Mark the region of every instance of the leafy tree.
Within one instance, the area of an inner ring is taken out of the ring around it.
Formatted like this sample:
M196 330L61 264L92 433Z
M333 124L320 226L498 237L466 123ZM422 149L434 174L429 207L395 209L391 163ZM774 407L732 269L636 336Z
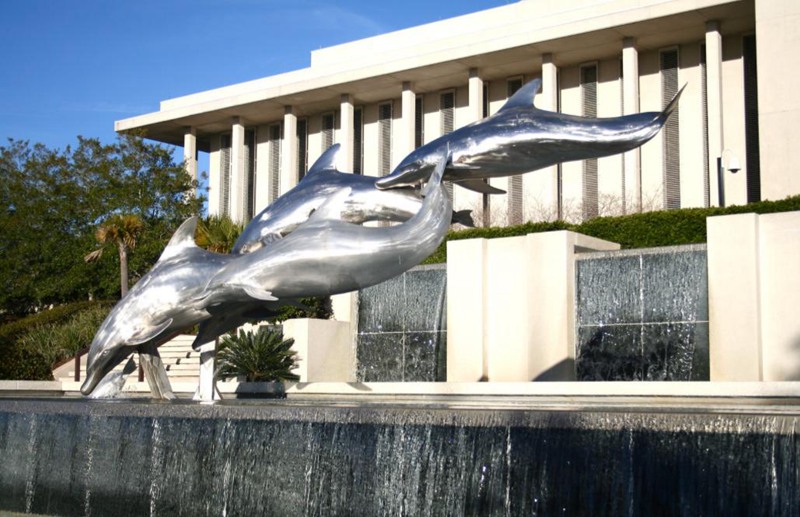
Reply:
M123 135L114 144L103 144L99 140L78 137L77 147L56 150L26 141L9 140L7 146L0 146L0 172L4 181L0 183L0 240L0 310L21 315L41 306L91 298L116 298L119 294L117 256L109 254L91 265L84 262L83 257L96 246L95 231L100 224L117 214L135 215L144 223L134 252L128 252L130 278L135 281L150 269L174 231L184 219L200 211L202 200L192 195L196 186L182 164L176 164L168 147L145 142L137 135Z

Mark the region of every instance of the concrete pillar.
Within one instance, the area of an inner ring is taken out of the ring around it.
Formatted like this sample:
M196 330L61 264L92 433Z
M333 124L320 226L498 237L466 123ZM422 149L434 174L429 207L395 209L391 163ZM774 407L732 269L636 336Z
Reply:
M575 290L574 255L581 250L607 250L620 249L618 244L566 231L488 240L479 239L448 242L447 288L448 346L448 381L473 381L478 380L520 382L535 380L574 381Z
M623 115L640 113L638 51L633 38L628 37L623 40L622 63ZM641 173L641 154L640 147L625 153L623 157L624 177L623 209L625 213L641 212L642 206Z
M237 222L244 222L246 199L245 154L244 134L245 129L238 117L234 117L232 121L231 152L230 206L230 214L232 219Z
M710 381L762 381L759 304L758 296L759 288L758 271L759 267L758 248L758 215L751 213L707 218L707 250L708 258Z
M293 188L298 183L298 150L297 127L297 116L295 115L291 106L287 106L285 110L283 129L284 135L282 142L281 156L280 184L281 188L280 195Z
M487 356L488 351L485 347L487 306L486 301L486 239L461 240L448 241L447 246L448 255L447 268L447 319L448 323L447 342L447 382L472 382L488 379Z
M342 94L340 102L340 120L339 143L342 145L339 153L339 169L345 172L353 172L354 148L354 107L352 99L349 94Z
M711 166L709 182L710 196L710 205L715 206L720 206L718 183L716 171L717 157L721 156L724 146L722 99L722 38L720 32L720 25L718 21L709 21L706 25L705 41L706 45L707 104L708 118L708 162Z
M416 95L410 82L405 81L402 85L401 104L401 134L398 144L395 148L401 161L407 155L413 151L415 147L415 119L416 112L415 108L416 100Z
M331 320L309 319L290 319L283 323L284 339L293 338L294 342L292 349L298 353L298 368L293 372L300 376L300 382L356 382L356 363L354 351L350 338L350 323Z
M553 61L552 54L548 53L542 56L542 92L535 97L535 105L541 109L555 112L559 112L558 94L558 68ZM543 176L542 200L543 204L551 214L541 214L555 218L561 218L559 211L559 188L558 183L559 165L554 165L534 174Z
M469 115L466 124L470 123L483 119L484 82L480 76L478 68L472 68L469 70L468 91L468 103L469 101L468 111Z
M187 172L194 181L198 181L198 171L196 133L196 128L192 127L186 127L184 135L184 162Z

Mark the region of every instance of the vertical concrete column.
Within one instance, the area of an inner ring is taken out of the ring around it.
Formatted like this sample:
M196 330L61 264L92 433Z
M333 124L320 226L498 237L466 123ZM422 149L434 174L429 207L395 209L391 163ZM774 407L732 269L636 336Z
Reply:
M797 314L800 307L800 234L800 212L781 213L760 215L758 231L759 243L759 291L761 332L762 368L763 381L800 381L800 319Z
M244 136L245 129L238 117L234 117L232 123L231 150L231 168L230 191L230 216L234 221L246 223L244 220L246 197L247 196L245 179L245 159Z
M194 181L198 181L198 171L196 133L196 128L192 127L186 127L184 135L184 162L187 172Z
M416 95L410 82L407 81L402 83L401 106L401 136L396 147L400 160L414 150L415 130L415 110Z
M548 53L542 56L542 91L536 98L535 102L539 108L555 112L559 112L558 94L558 68L554 62L552 54ZM557 219L560 216L558 208L559 204L559 194L558 177L559 165L554 165L536 173L546 178L542 201L549 214L541 214L544 216L550 215Z
M281 152L280 189L280 195L293 188L298 183L298 150L297 127L297 116L294 114L292 106L287 106L285 110L283 128L283 136Z
M709 182L711 204L718 207L720 203L718 194L719 190L718 181L716 170L717 157L721 156L724 146L722 99L722 38L720 32L720 25L718 21L709 21L706 25L705 41L706 45L707 104L708 120L708 162L711 166Z
M469 116L466 122L468 124L483 119L484 83L477 68L472 68L469 70L468 89L468 100L469 104L468 109Z
M638 51L633 38L628 37L623 39L622 64L623 115L639 113L640 109L639 80ZM633 213L642 211L641 168L641 156L640 147L627 152L623 155L624 175L623 209L625 213Z
M575 255L579 250L608 251L620 249L619 244L567 231L559 231L526 235L526 252L530 269L527 289L529 298L529 320L530 329L528 335L529 349L527 365L529 377L533 380L544 381L574 381L576 307L575 278Z
M762 381L761 348L761 321L759 291L758 214L739 214L730 216L710 217L707 221L708 284L710 368L710 381Z
M470 239L447 242L448 259L447 264L447 319L448 323L447 342L447 382L472 382L488 379L487 356L488 350L484 347L486 330L486 239Z
M290 319L283 323L284 338L294 338L294 344L292 349L296 351L299 359L298 366L295 372L300 378L300 382L356 382L356 364L354 352L349 339L350 333L350 327L349 323L330 320L310 319Z
M349 172L353 172L354 148L354 115L355 111L351 96L348 94L342 94L340 101L340 132L339 130L341 148L339 154L339 166L342 171Z

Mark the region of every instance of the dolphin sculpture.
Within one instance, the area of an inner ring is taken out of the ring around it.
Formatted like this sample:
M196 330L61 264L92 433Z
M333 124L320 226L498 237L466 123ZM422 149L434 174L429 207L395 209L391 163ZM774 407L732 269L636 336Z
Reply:
M380 190L375 187L375 177L339 172L336 167L336 160L341 144L335 144L326 150L312 166L300 182L253 218L234 244L232 252L236 254L250 253L276 239L286 236L308 219L310 214L319 208L332 194L346 188L351 189L339 216L343 221L359 224L370 221L383 221L404 222L420 211L422 199L417 191L410 188L406 189ZM470 227L474 226L469 209L453 213L452 220Z
M159 369L163 370L157 350L157 346L164 343L174 335L210 317L210 313L201 307L192 305L191 301L203 290L208 279L221 268L236 257L230 255L213 253L199 248L193 240L198 218L193 217L186 220L172 237L156 264L115 306L106 318L93 338L88 356L87 376L81 388L83 395L89 395L107 374L134 351L141 353L151 373L158 377ZM155 377L150 388L158 387L159 380Z
M201 298L211 311L215 305L233 302L272 301L310 296L324 296L351 291L373 285L389 279L418 264L433 252L443 239L449 227L452 204L441 182L448 156L443 154L422 194L424 198L419 212L402 224L390 227L374 228L357 225L343 221L341 214L351 193L349 188L341 189L311 215L309 219L286 237L279 239L224 266L209 281Z
M443 178L465 188L486 193L502 193L503 191L488 186L483 179L521 174L562 162L603 157L631 150L642 145L657 134L677 105L683 87L662 112L649 112L610 118L589 118L541 110L533 105L534 98L541 85L541 79L535 79L525 85L513 95L497 113L447 134L413 151L388 175L376 181L375 186L381 189L412 186L426 179L435 165L442 150L448 145L452 156Z

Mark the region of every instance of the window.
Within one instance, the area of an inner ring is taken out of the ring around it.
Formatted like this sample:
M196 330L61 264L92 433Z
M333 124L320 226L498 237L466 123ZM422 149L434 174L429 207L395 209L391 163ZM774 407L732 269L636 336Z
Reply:
M663 131L663 165L664 209L679 209L681 204L680 193L680 158L679 135L679 105L666 122ZM662 101L662 105L666 105L678 93L678 79L679 57L677 48L661 51L660 58Z
M389 174L391 165L391 149L392 143L391 139L392 127L392 102L380 103L378 109L379 150L379 174L382 176Z
M744 35L743 43L744 90L745 96L745 132L746 154L745 160L747 187L747 203L761 201L760 176L760 160L758 110L758 96L756 50L756 35Z
M523 176L519 175L510 176L508 180L508 225L514 225L523 223ZM507 97L510 98L518 90L523 86L523 77L520 76L507 79Z
M220 152L220 188L219 207L221 215L230 215L230 193L231 171L231 134L221 135Z
M416 96L415 101L415 123L414 146L416 148L421 147L424 143L424 113L423 96Z
M298 181L302 179L308 170L308 123L307 119L297 119L297 136L298 142L297 153L297 167Z
M256 152L255 139L256 135L255 130L245 130L244 146L245 166L245 186L246 200L244 214L244 220L247 221L251 220L255 214L256 164Z
M334 141L334 137L335 117L334 113L322 114L321 128L322 150L323 152L333 145Z
M358 174L363 174L363 109L359 107L354 109L354 123L353 138L354 142L353 151L353 173Z
M454 125L455 92L451 90L440 93L440 126L441 134L444 135L453 131Z
M582 214L584 220L598 216L598 163L597 158L583 160L582 199ZM586 117L597 118L597 98L598 68L596 64L580 66L582 114Z
M282 125L278 123L269 126L269 142L268 146L269 150L269 170L270 192L269 199L271 203L279 197L280 193L280 172Z

